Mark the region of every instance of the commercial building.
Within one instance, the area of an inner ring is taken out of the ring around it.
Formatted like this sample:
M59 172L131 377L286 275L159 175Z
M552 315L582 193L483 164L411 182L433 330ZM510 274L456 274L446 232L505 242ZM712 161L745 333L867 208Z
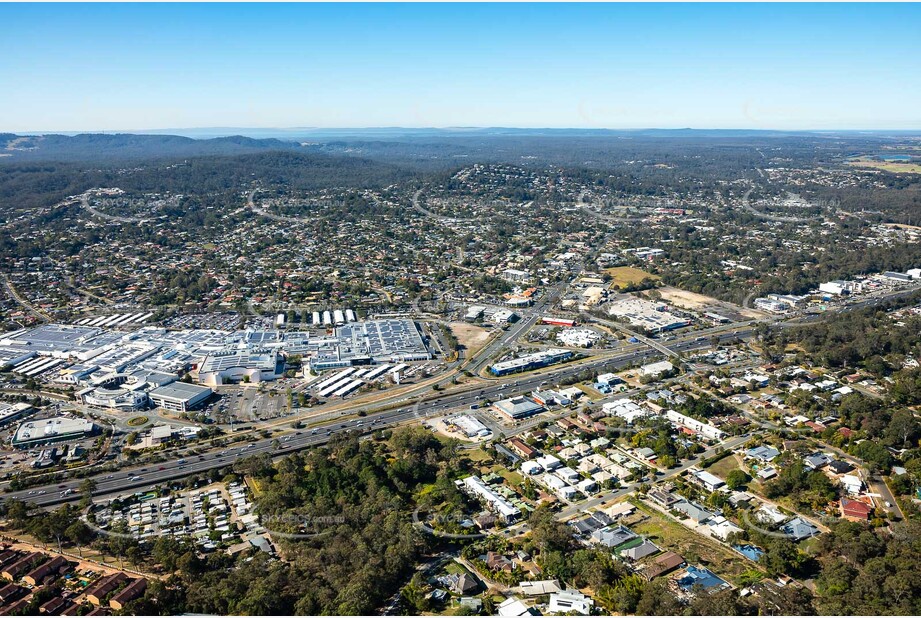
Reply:
M573 356L572 351L556 348L551 348L542 351L506 361L496 363L489 367L489 371L496 376L502 376L518 372L544 367L567 360Z
M84 419L61 416L51 418L25 421L17 428L12 441L13 446L19 448L28 448L33 446L63 441L81 439L93 435L97 429L94 423Z
M431 359L431 355L415 322L404 319L381 319L342 325L336 328L335 335L317 342L315 356L308 361L313 371L379 363L414 361Z
M903 283L907 283L912 280L912 276L908 274L889 271L882 273L882 277L889 280L896 282Z
M862 284L858 282L854 281L835 280L821 284L820 283L819 290L820 292L832 295L841 295L859 293L862 289Z
M505 309L499 309L490 316L490 320L496 324L501 325L511 323L517 320L518 316L515 312Z
M486 437L492 432L481 422L477 419L469 415L461 415L456 417L447 419L447 421L453 424L459 429L468 437Z
M56 382L66 384L83 384L87 383L93 373L99 370L99 365L87 365L75 364L60 371L58 375L55 379Z
M597 343L602 338L599 332L589 328L570 328L560 331L557 335L557 341L562 344L572 347L590 347Z
M198 368L198 382L212 386L216 386L227 383L240 382L258 383L263 381L277 379L283 372L284 362L276 351L265 348L232 348L212 353L203 359Z
M535 414L545 409L541 405L532 400L522 396L519 396L499 401L493 404L494 409L512 419L518 419L527 417Z
M657 377L675 370L674 365L668 361L660 361L640 366L640 374L644 376Z
M666 304L659 302L653 302L639 298L629 297L615 301L608 306L608 311L610 315L627 320L631 325L641 328L650 333L659 333L685 327L692 323L689 319L679 317L669 312Z
M768 298L760 297L754 300L753 304L756 309L773 313L782 313L789 310L789 306L780 301Z
M148 396L146 390L148 386L146 381L130 375L119 373L110 373L104 375L94 376L89 380L90 386L77 392L76 396L87 405L125 411L134 411L142 409L148 405Z
M793 309L801 307L805 305L808 297L804 296L773 294L768 294L768 298L781 303Z
M477 305L473 305L468 307L467 311L464 318L466 321L473 322L479 319L483 314L486 308L485 306Z
M155 389L149 392L149 398L154 405L174 412L185 412L199 406L207 400L213 393L212 389L208 387L180 382L174 382Z
M26 403L8 403L0 402L0 426L2 426L25 415L33 410L32 406Z
M619 384L624 381L614 373L603 373L598 375L596 379L596 383L603 384L609 386Z
M134 411L143 409L148 404L148 394L141 389L145 384L139 384L137 389L125 387L89 387L75 393L85 405L107 408L125 411Z
M563 318L548 316L543 316L540 320L543 324L566 327L572 327L576 325L576 321L572 319Z
M284 372L284 358L288 355L297 355L309 360L308 366L314 371L335 367L413 360L429 360L431 356L417 326L410 320L376 320L352 323L348 311L337 310L345 324L336 327L335 334L276 329L229 331L213 329L169 330L157 327L141 327L131 333L97 327L47 324L0 335L0 364L29 377L45 377L58 383L85 387L79 395L87 404L114 409L135 410L148 405L147 391L175 381L188 370L203 385L214 386L229 382L258 382L279 378Z

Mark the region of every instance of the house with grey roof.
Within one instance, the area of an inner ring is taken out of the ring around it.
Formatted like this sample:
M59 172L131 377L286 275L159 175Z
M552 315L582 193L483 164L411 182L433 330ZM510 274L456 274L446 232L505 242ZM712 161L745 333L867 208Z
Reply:
M672 505L672 508L682 513L696 523L701 523L713 517L714 514L695 503L687 501L682 501Z
M781 527L782 531L795 540L798 541L818 535L820 531L816 526L798 517Z
M638 536L629 529L623 526L619 526L615 528L606 528L601 530L597 530L591 534L590 539L593 543L611 548L614 548L634 539Z
M641 544L627 549L621 552L619 554L633 561L636 561L659 552L660 548L646 538Z
M745 454L748 458L754 459L763 463L768 463L781 454L776 448L769 446L761 445L747 450Z

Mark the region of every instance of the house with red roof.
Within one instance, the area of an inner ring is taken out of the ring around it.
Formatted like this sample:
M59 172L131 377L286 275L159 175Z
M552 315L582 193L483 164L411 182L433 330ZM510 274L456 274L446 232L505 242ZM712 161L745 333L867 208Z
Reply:
M863 502L846 498L842 498L840 502L840 509L841 517L850 521L869 521L873 510L871 506Z

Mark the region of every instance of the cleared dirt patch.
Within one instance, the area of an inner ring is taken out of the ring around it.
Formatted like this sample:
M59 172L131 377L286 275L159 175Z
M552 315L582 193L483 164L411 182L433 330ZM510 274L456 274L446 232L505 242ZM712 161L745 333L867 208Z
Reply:
M449 326L452 332L457 339L459 344L465 348L470 353L474 352L484 345L489 337L490 330L465 322L450 322Z
M740 314L749 318L758 318L766 316L764 312L744 308L740 306L703 295L672 287L657 288L663 300L679 308L702 312L713 312L728 311Z

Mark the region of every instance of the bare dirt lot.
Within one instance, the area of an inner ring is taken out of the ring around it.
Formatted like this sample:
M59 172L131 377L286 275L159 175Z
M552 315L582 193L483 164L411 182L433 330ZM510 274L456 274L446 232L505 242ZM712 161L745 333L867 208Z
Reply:
M676 307L701 312L715 312L731 319L736 319L740 316L747 318L760 318L766 316L764 312L744 308L740 306L703 295L671 287L657 288L663 300L672 304Z
M449 325L453 334L457 337L458 342L467 349L468 354L474 352L484 345L488 338L490 331L479 326L463 322L451 322Z

